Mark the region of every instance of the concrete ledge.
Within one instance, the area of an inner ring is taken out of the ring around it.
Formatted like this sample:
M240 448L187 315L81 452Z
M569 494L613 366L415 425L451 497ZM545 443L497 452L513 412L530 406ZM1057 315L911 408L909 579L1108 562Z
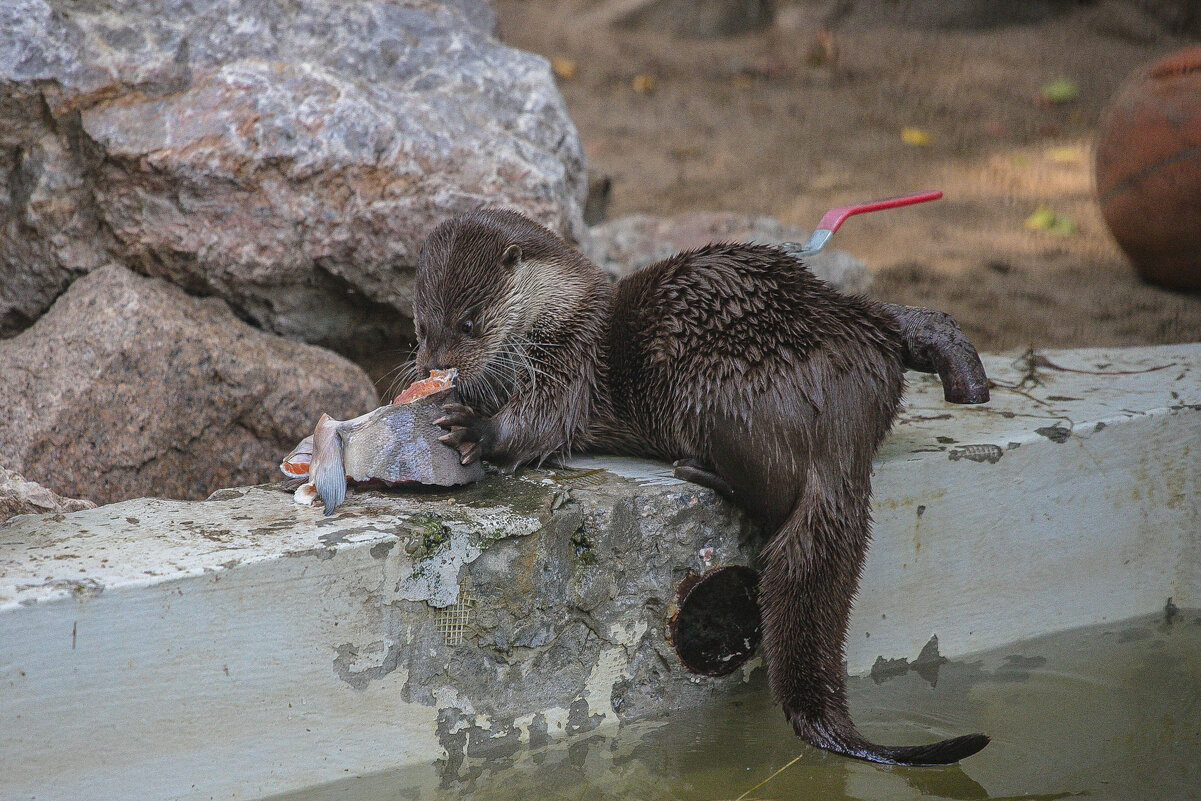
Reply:
M1034 635L1161 611L1170 596L1180 608L1201 606L1201 383L1201 344L1152 348L1057 351L986 359L987 372L996 384L989 404L975 407L939 406L932 377L918 377L900 426L884 447L875 476L875 535L853 621L847 660L852 673L866 672L877 655L914 657L930 635L937 634L943 655L954 656L985 650Z
M17 517L0 526L0 798L254 798L408 763L429 763L429 794L437 787L438 771L484 750L504 750L708 700L739 687L748 670L723 679L696 679L678 665L664 635L675 584L711 564L748 562L752 549L739 544L752 527L706 490L673 480L662 465L594 458L567 470L501 477L455 493L355 495L330 519L267 487L227 491L202 504L143 499L65 515ZM912 374L907 410L877 463L874 542L852 626L848 669L864 673L878 657L914 657L934 633L945 656L962 655L1050 631L1157 611L1170 595L1179 607L1201 607L1201 476L1193 465L1201 445L1201 345L987 357L986 364L998 386L988 407L954 407L944 403L936 379Z

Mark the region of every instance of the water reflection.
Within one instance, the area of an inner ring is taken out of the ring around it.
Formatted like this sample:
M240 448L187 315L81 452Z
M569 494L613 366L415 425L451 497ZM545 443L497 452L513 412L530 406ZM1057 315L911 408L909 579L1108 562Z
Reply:
M1201 616L1185 610L1170 626L1152 620L1054 635L967 661L940 662L936 683L918 671L851 680L852 713L868 737L887 743L930 741L972 731L985 731L994 737L990 747L958 767L912 768L877 766L815 751L796 741L759 680L722 705L625 726L619 731L596 731L503 756L484 754L337 783L287 800L391 801L536 799L550 801L720 801L736 799L786 765L786 769L745 798L771 801L955 799L1056 799L1085 795L1092 799L1174 799L1196 797L1201 772Z

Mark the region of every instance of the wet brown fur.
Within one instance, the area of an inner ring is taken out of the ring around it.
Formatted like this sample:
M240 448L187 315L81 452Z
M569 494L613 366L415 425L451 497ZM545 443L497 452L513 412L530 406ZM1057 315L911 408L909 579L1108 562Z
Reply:
M469 407L490 420L483 456L513 466L565 456L587 438L587 430L603 394L603 332L607 330L612 288L603 272L548 230L513 212L487 209L440 225L427 239L420 258L415 289L414 316L419 342L417 365L420 374L439 366L456 366L459 371L459 393ZM517 245L521 253L516 264L504 265L502 257L510 245ZM464 319L474 323L471 335L458 330Z
M555 280L540 287L554 297L521 324L493 332L530 330L544 348L532 354L556 380L517 375L499 405L466 388L467 406L448 415L446 422L462 451L478 438L484 457L517 464L584 449L681 461L680 474L722 490L772 531L762 551L761 602L770 687L799 735L815 746L874 761L906 764L939 764L958 761L988 744L984 735L971 735L925 746L889 747L869 743L854 729L847 707L843 658L848 619L870 536L870 477L872 457L892 424L903 391L902 340L894 318L876 303L836 293L777 247L720 243L671 257L610 285L602 271L548 231L512 212L483 211L446 222L430 236L418 269L415 310L421 341L418 368L468 364L497 344L451 340L464 315L514 317L514 271L499 264L508 243L520 245L524 266L551 273Z

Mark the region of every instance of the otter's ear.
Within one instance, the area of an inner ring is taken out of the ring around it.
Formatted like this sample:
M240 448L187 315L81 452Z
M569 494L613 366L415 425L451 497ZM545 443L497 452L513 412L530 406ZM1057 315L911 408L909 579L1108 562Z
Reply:
M522 251L520 246L516 244L511 244L505 248L501 258L501 263L503 267L510 269L515 268L520 261L522 256Z

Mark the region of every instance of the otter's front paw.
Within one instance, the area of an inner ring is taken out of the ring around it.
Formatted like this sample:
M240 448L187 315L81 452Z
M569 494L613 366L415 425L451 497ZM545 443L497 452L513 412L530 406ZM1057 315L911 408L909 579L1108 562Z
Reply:
M461 464L467 465L480 459L489 449L495 438L493 425L490 418L479 415L470 407L457 403L449 403L442 406L443 416L435 420L435 424L450 431L439 440L459 450Z

